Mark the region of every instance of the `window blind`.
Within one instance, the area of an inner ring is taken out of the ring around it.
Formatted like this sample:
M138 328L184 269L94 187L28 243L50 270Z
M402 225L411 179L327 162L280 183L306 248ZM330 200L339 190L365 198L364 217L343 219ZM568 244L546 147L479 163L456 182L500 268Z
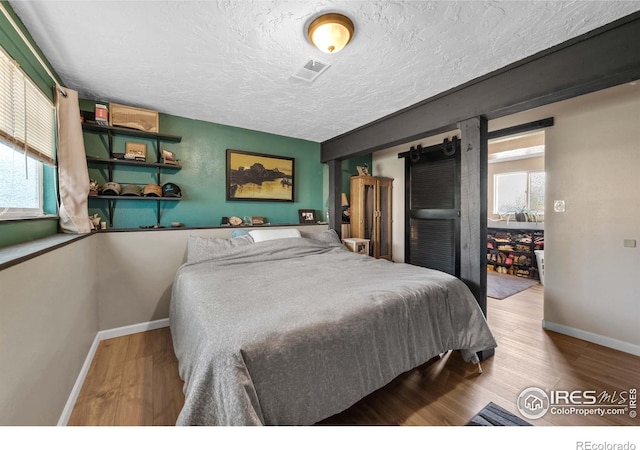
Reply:
M0 139L12 147L24 151L37 160L51 165L55 165L54 140L54 110L51 102L9 56L0 47Z

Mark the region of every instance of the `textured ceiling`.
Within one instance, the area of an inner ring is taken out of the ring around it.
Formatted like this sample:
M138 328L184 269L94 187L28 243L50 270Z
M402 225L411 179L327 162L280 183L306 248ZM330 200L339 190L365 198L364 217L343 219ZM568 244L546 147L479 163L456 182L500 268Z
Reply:
M156 110L164 113L321 142L351 130L639 10L640 2L632 1L208 1L10 1L12 6L68 88L76 89L82 98L121 103ZM319 13L331 11L346 13L355 23L356 31L352 42L340 53L329 55L314 49L305 36L305 25ZM291 77L311 58L331 65L313 84Z

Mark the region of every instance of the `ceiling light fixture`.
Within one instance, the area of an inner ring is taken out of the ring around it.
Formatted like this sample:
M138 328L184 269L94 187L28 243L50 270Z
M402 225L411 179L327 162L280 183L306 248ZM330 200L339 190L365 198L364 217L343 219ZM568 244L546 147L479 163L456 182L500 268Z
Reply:
M308 28L308 36L310 41L320 50L326 53L336 53L345 47L351 39L354 33L354 23L347 17L338 13L328 13L320 16L311 22Z

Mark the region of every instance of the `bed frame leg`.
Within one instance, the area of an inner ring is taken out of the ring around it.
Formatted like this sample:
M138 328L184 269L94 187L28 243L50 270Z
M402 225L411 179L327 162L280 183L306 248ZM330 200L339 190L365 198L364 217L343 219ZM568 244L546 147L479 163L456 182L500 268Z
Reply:
M483 372L482 366L481 366L480 362L477 363L478 369L479 374L482 374Z
M487 350L481 351L476 353L478 357L481 362L486 360L491 357L495 355L495 350L496 349L492 348Z

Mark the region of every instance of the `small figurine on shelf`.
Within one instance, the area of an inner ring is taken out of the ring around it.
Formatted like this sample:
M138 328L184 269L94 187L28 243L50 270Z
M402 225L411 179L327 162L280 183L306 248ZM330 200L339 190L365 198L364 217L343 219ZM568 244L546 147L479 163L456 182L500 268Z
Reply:
M89 218L91 226L91 230L97 230L101 228L101 217L96 212L93 216L89 216Z
M90 187L89 196L94 197L99 195L99 185L96 180L92 179L90 181L89 189Z
M178 161L175 158L172 152L163 149L162 152L162 162L165 164L174 165L178 165Z
M365 163L363 166L357 166L358 175L363 176L370 176L370 174L368 170L368 164Z

